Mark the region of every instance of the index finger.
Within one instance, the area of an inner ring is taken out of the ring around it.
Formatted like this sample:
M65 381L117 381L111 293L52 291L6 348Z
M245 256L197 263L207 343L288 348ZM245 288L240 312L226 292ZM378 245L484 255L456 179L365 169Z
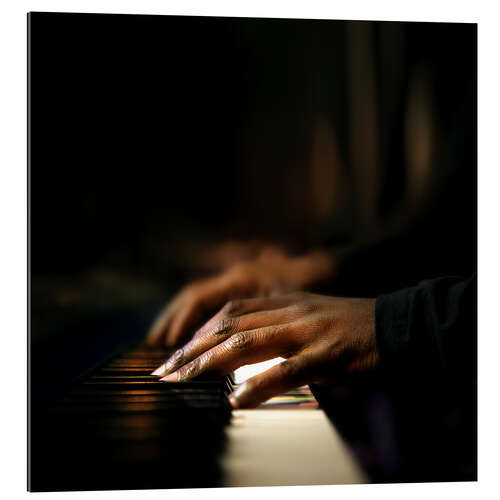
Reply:
M294 320L297 315L282 306L287 306L290 300L284 297L266 298L261 298L230 301L211 319L197 331L192 340L183 347L179 349L163 364L151 373L156 376L164 376L179 367L219 344L238 332L260 328Z
M176 382L189 380L206 373L216 373L220 375L225 375L244 365L272 359L288 352L293 348L287 334L293 327L293 323L284 323L246 331L239 331L220 344L215 346L160 380L167 382Z

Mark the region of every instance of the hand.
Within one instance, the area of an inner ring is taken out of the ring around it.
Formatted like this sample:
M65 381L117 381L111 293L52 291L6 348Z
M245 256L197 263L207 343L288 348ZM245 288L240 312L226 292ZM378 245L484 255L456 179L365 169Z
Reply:
M167 382L185 381L206 373L226 374L246 364L250 364L281 356L286 358L283 362L260 374L247 380L229 398L233 408L255 407L269 398L305 384L331 381L342 384L347 377L359 374L375 368L379 362L375 333L375 299L355 299L330 297L300 292L288 295L231 301L227 304L197 332L191 341L178 351L153 373Z
M165 343L169 345L175 344L186 338L192 329L200 325L230 300L253 296L266 296L274 294L301 290L318 282L329 278L333 272L333 264L331 256L323 252L315 252L299 257L290 257L274 250L262 254L257 260L237 263L218 276L189 284L164 308L148 332L147 339L150 344Z

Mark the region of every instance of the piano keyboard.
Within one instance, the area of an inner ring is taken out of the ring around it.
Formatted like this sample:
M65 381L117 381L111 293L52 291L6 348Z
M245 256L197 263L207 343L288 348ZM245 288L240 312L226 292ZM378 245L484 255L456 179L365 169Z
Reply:
M353 483L367 481L322 411L311 411L312 397L302 388L270 401L256 410L237 410L232 413L226 396L234 389L231 377L166 384L149 374L171 354L171 350L138 346L116 356L77 382L49 406L32 413L30 432L29 491L73 491L77 490L203 488L209 487Z
M164 383L149 374L171 354L171 350L156 348L152 349L141 345L118 355L76 384L53 404L32 416L30 491L204 487L219 486L221 477L219 459L225 443L225 429L232 411L226 396L234 389L230 377L177 383Z

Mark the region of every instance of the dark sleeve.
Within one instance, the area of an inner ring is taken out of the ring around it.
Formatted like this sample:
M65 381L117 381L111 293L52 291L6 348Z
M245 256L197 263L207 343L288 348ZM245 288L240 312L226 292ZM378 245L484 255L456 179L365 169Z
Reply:
M415 287L403 289L394 293L378 296L376 302L376 336L382 367L386 371L400 375L402 381L408 378L444 378L470 380L476 380L477 374L477 279L476 275L466 280L455 277L447 277L421 282Z

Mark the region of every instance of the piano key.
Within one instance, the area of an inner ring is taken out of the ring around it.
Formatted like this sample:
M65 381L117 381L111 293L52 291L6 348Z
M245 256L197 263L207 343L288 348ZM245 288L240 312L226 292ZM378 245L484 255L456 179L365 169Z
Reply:
M117 382L140 381L150 382L153 381L159 383L159 378L155 376L149 375L103 375L97 374L92 376L87 380L94 381L100 381L107 382L105 381Z
M111 367L106 367L101 369L98 373L105 375L130 375L135 374L139 376L146 376L151 374L152 370L148 369L140 368L133 368Z
M213 390L221 389L228 395L233 389L232 385L226 381L216 382L210 381L197 381L168 383L156 381L130 381L122 382L97 380L99 381L86 380L81 385L85 387L90 387L96 390L102 389L107 390L113 389L117 390L130 389L146 389L158 388L158 390L168 391L173 389L196 388L208 391Z
M173 397L188 397L207 394L216 396L217 395L222 395L227 396L227 392L222 388L217 388L209 391L198 389L190 389L162 391L150 390L75 390L68 393L65 398L71 397L92 399L99 398L101 399L109 397L120 397L124 398L129 397L159 397L167 399Z
M183 399L173 400L151 403L128 403L124 404L105 402L98 404L89 405L84 402L81 403L65 402L61 405L56 405L49 411L52 413L76 413L82 415L88 413L96 413L119 414L142 413L154 414L176 410L184 410L188 409L199 410L225 410L230 413L230 407L229 403L225 404L221 398L207 398L189 400Z
M152 368L160 366L156 362L152 362L149 360L116 360L111 362L106 366L113 367L150 367Z
M111 403L120 403L124 404L141 403L159 403L167 401L168 402L182 399L187 401L194 400L216 400L216 397L201 393L195 393L197 394L169 395L121 395L114 395L112 396L108 395L104 398L84 396L86 395L64 397L64 402L78 402L82 401L93 402L105 401Z

